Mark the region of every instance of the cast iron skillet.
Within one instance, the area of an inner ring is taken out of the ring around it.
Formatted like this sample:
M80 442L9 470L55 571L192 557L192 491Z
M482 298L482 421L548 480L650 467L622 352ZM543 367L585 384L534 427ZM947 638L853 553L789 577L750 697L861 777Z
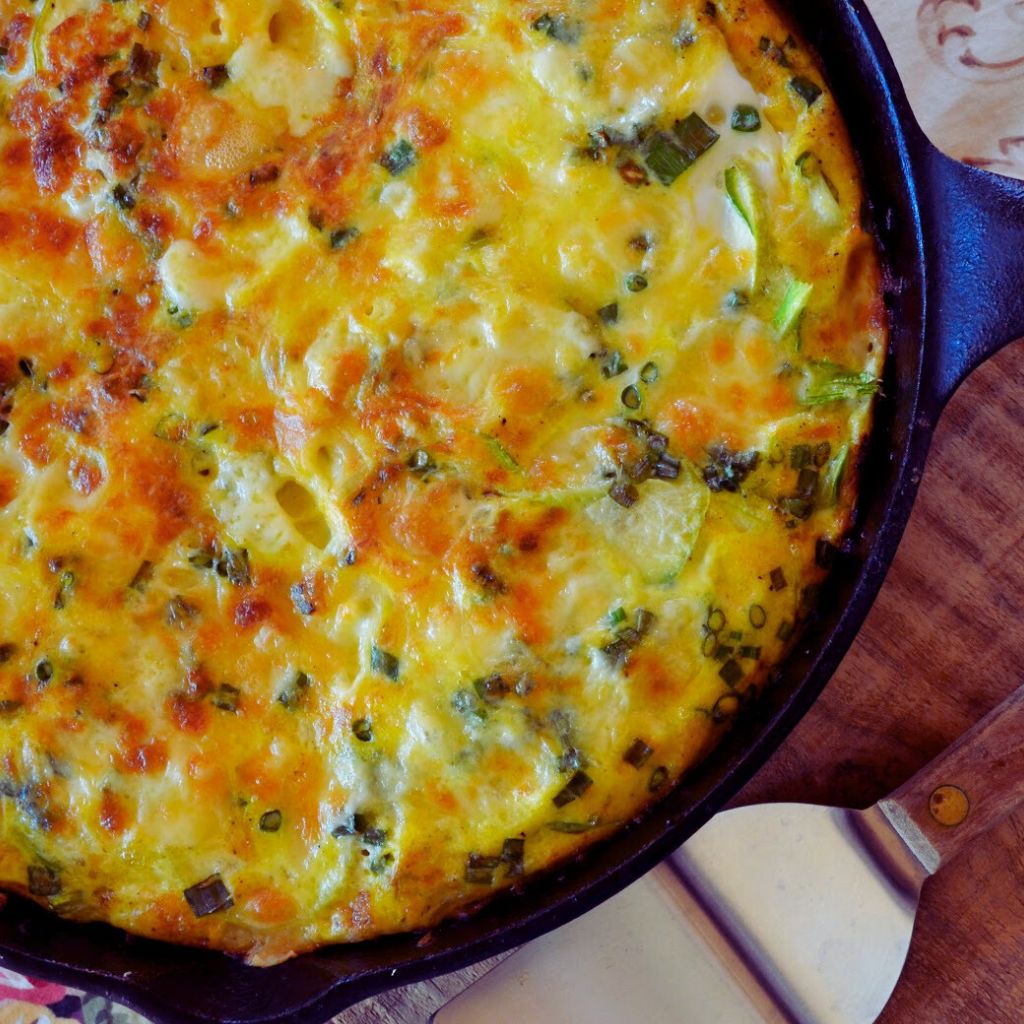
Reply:
M949 396L974 366L1009 340L1024 334L1024 185L955 163L933 148L915 123L891 60L862 0L789 0L785 5L816 48L844 113L863 167L871 215L883 252L892 342L874 432L862 465L861 502L849 555L839 560L823 592L820 607L781 676L708 760L637 824L600 844L563 869L534 880L523 893L501 897L472 916L443 925L426 937L414 934L319 951L270 969L249 968L220 954L131 938L108 926L69 924L15 897L0 915L0 961L15 969L114 996L162 1023L317 1024L349 1005L388 988L465 966L561 925L628 885L690 836L754 774L817 697L861 626L893 556L911 509L936 420Z

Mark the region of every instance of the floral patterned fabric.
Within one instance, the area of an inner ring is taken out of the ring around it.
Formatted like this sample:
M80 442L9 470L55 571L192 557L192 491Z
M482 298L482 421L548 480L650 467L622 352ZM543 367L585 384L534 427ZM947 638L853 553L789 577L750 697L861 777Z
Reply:
M908 88L911 103L922 125L933 141L952 156L1003 174L1024 177L1024 31L1024 0L867 0ZM0 1024L149 1024L142 1016L103 997L88 994L44 981L32 980L0 967ZM376 1019L371 1008L366 1019Z
M149 1024L144 1018L132 1011L104 997L92 995L54 983L29 978L0 966L0 1024Z

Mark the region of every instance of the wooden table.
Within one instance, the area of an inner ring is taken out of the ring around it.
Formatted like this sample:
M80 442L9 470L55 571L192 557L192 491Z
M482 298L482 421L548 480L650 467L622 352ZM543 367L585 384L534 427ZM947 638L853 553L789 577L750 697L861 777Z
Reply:
M913 517L887 581L858 639L825 692L784 745L739 796L738 804L782 799L863 807L899 784L1024 680L1024 344L1022 340L1004 351L972 375L943 414ZM1024 812L1019 812L987 835L926 885L909 961L881 1024L1019 1024L1024 1018ZM482 972L480 967L383 995L341 1014L336 1024L424 1024L431 1012Z

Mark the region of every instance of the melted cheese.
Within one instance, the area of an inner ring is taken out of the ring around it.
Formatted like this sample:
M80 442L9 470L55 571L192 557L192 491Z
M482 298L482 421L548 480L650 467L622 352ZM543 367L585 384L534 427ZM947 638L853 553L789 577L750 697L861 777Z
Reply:
M40 10L0 0L0 802L0 882L79 919L102 919L142 934L236 951L263 965L318 945L428 926L516 878L555 863L634 816L698 761L786 654L820 579L815 547L844 533L856 493L856 463L885 346L875 249L860 225L861 186L837 110L809 54L764 0L561 3L246 0L60 1Z

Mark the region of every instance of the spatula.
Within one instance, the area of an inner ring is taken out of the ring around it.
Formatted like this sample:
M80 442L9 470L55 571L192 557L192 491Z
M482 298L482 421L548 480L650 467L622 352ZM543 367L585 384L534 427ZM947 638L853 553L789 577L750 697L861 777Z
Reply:
M436 1014L433 1024L755 1024L765 1021L793 1024L867 1024L878 1017L894 989L907 956L922 882L1024 800L1024 687L1020 688L969 732L887 798L862 811L793 804L750 806L721 813L646 877L585 916L517 951Z

